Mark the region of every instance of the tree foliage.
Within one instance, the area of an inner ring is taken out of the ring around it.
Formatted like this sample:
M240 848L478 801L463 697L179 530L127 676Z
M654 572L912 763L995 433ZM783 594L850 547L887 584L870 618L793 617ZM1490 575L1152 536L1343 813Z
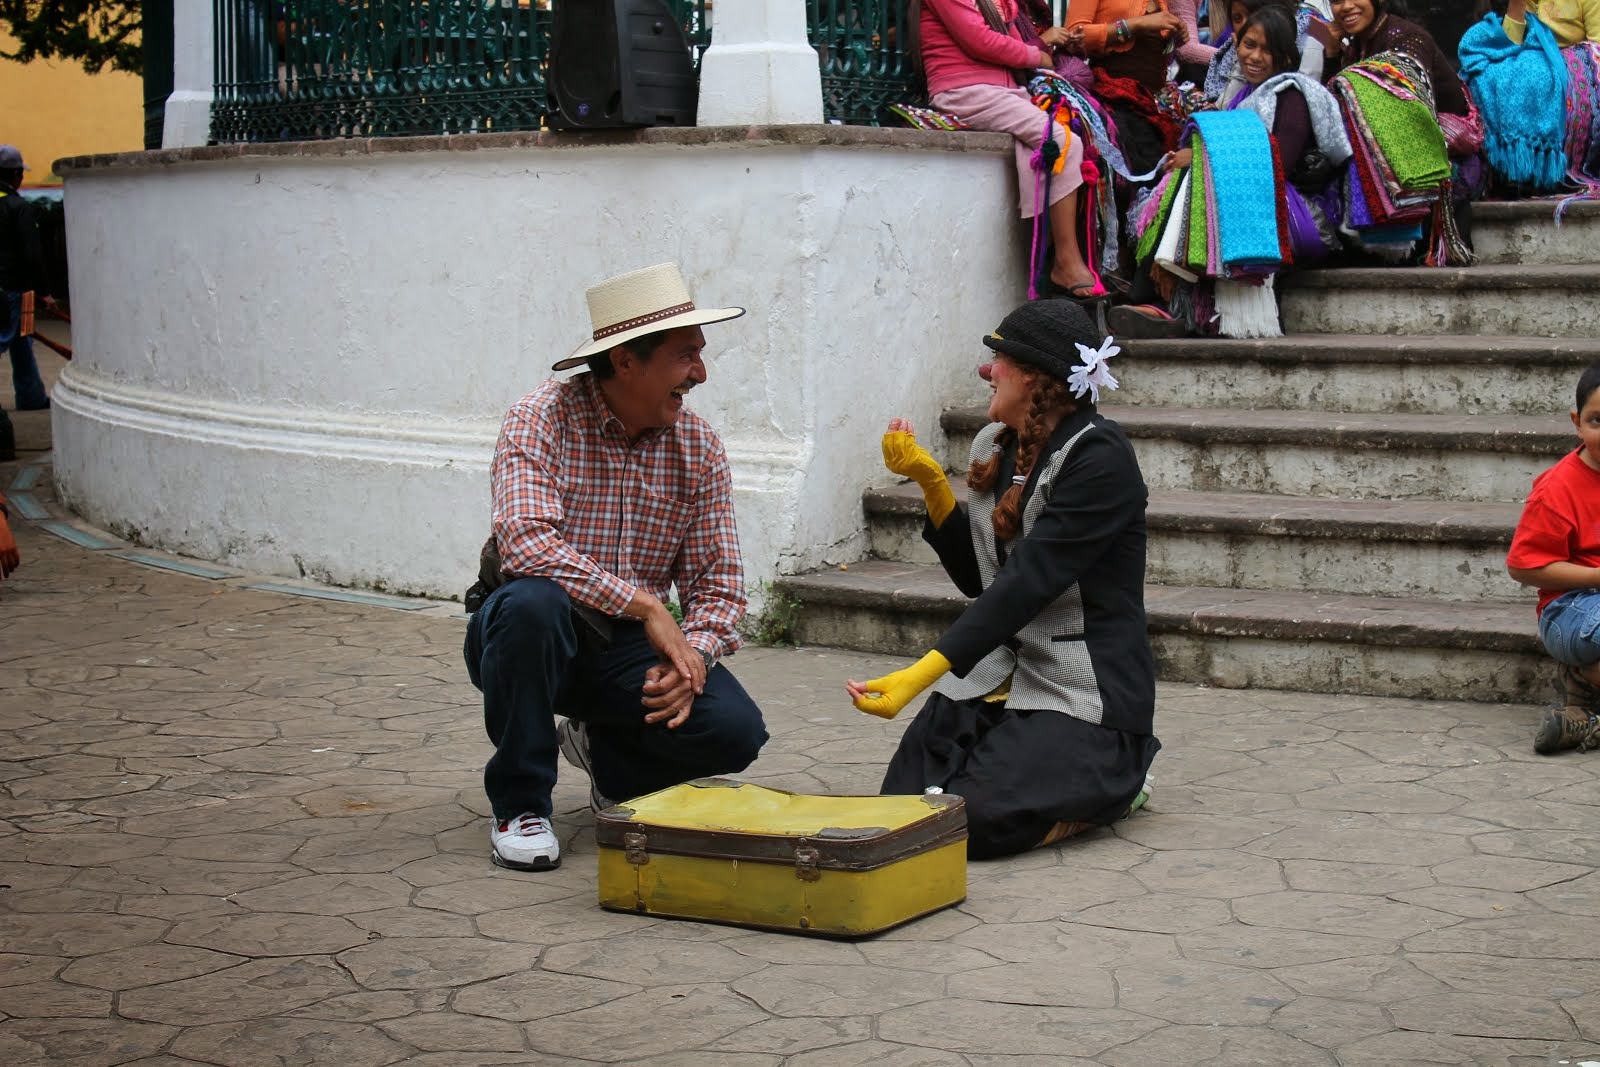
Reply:
M141 4L138 0L0 0L0 26L17 41L15 52L0 50L1 57L25 63L36 59L60 58L79 62L87 72L96 73L106 68L137 73L143 69L140 38Z

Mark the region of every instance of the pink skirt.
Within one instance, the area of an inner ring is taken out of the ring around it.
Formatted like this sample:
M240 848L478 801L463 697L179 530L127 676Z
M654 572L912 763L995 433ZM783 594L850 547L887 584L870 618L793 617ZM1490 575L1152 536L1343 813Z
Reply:
M1036 215L1036 202L1042 190L1039 183L1042 176L1032 168L1031 159L1043 142L1046 124L1045 113L1033 104L1027 92L1019 87L1004 87L986 84L977 84L936 93L929 102L933 108L954 114L973 129L1009 133L1014 137L1021 218L1030 219ZM1081 171L1083 148L1080 138L1073 136L1065 149L1063 171L1051 177L1048 204L1052 205L1074 192L1082 183ZM1067 133L1058 123L1050 122L1052 137L1059 147L1067 142Z

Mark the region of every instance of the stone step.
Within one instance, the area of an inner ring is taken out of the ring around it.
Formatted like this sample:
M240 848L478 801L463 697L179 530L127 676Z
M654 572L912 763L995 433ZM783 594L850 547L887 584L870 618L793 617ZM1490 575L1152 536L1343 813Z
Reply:
M1160 678L1232 688L1259 687L1434 699L1541 702L1552 698L1555 672L1537 640L1532 595L1523 603L1443 601L1153 585L1145 589L1148 624ZM798 606L795 636L800 643L914 657L929 649L967 602L936 566L867 560L838 569L776 579L773 591Z
M1526 602L1530 593L1507 575L1503 560L1521 510L1518 504L1469 502L1330 500L1250 494L1246 493L1151 492L1147 513L1148 545L1147 577L1151 582L1176 585L1289 590L1297 592ZM863 496L872 556L882 560L931 564L937 559L920 536L926 514L918 487L907 483L868 491Z
M1534 477L1577 444L1567 414L1471 416L1106 406L1101 408L1133 441L1147 485L1153 490L1235 492L1343 499L1411 499L1522 502ZM983 408L948 409L940 419L949 440L944 458L951 469L965 470L973 435L987 422Z
M1486 336L1390 336L1363 334L1308 334L1269 339L1206 338L1126 342L1114 365L1122 387L1114 396L1122 406L1164 406L1176 400L1199 407L1464 415L1493 414L1548 415L1568 411L1578 376L1585 367L1600 360L1600 340Z
M1535 200L1531 201L1483 202L1473 205L1472 240L1481 265L1522 263L1533 264L1592 264L1600 262L1600 203L1576 200L1567 206L1559 224L1554 220L1558 200Z
M1600 265L1491 265L1465 268L1395 268L1373 267L1294 272L1282 278L1280 304L1286 333L1341 333L1364 329L1370 332L1411 335L1504 335L1593 338L1600 304Z

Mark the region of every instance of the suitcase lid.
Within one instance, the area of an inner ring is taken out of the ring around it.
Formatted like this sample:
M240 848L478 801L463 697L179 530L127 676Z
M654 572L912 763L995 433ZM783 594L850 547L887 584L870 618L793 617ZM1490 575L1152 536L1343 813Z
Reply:
M652 853L791 863L804 858L820 869L869 869L967 837L964 801L953 795L846 796L800 794L722 778L703 778L604 809L595 816L597 844ZM802 850L816 855L800 857Z

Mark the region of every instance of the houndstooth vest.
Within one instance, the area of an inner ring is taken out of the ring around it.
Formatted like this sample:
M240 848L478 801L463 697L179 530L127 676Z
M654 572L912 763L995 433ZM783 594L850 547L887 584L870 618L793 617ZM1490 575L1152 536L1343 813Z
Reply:
M1096 725L1102 722L1103 708L1096 677L1084 636L1084 611L1076 582L1017 633L1014 639L991 652L962 678L946 674L933 689L952 700L984 698L1010 679L1009 706L1023 709L1060 711ZM993 490L968 492L968 515L983 588L991 587L999 567L992 519L995 503ZM1092 423L1076 433L1048 458L1022 511L1021 537L1027 537L1054 487L1054 481L1078 440L1096 428ZM1003 425L995 422L979 432L972 446L971 463L990 458Z

